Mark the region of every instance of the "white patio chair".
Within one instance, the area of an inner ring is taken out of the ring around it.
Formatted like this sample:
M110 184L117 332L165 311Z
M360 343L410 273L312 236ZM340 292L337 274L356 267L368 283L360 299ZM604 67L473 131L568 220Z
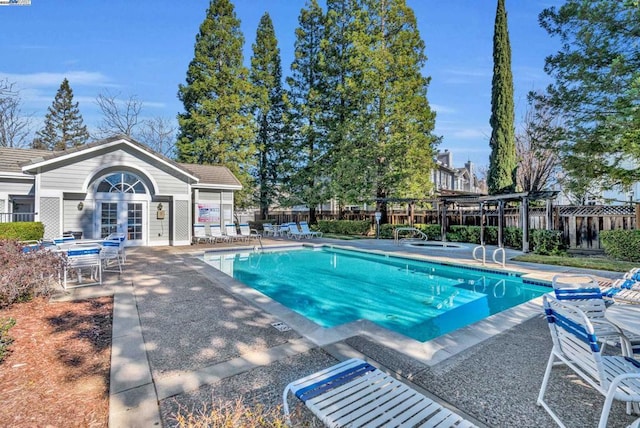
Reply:
M249 224L245 223L239 225L240 232L240 236L241 236L248 241L252 239L260 240L261 236L257 231L258 230L252 229L250 228Z
M265 223L261 226L263 227L263 231L262 235L266 237L270 236L274 237L276 235L276 231L271 223Z
M122 264L123 264L121 247L123 247L124 242L117 239L113 240L105 240L101 243L102 247L100 254L102 262L102 272L115 272L122 273Z
M597 335L593 325L586 314L577 307L557 300L545 294L543 298L543 305L553 341L553 347L550 355L537 401L552 417L559 426L565 427L559 417L544 400L544 396L553 367L558 364L564 364L606 398L604 403L598 426L600 428L605 428L613 400L619 400L627 403L627 412L631 411L631 403L640 401L640 363L632 358L625 352L626 346L622 346L623 356L603 356ZM620 340L625 341L625 337L621 335Z
M317 237L322 237L322 232L310 230L308 223L305 221L299 222L301 231L303 234L307 234L310 238Z
M640 345L640 336L622 330L617 326L609 321L605 317L606 303L598 282L593 276L585 275L559 274L552 277L552 283L556 299L579 308L585 313L593 325L598 337L604 343L616 346L621 345L619 338L623 334L629 339L633 346ZM630 354L632 350L627 350Z
M365 426L404 427L413 427L422 422L420 426L431 427L456 427L465 428L477 426L462 417L414 390L402 382L360 359L351 359L290 383L283 392L283 407L285 416L291 425L288 399L289 392L294 393L327 427L361 427Z
M205 225L203 224L194 224L193 227L193 235L192 242L198 244L196 243L205 242L203 243L210 242L210 241L206 234Z
M63 279L62 284L64 289L90 285L82 283L82 270L88 268L92 279L102 285L102 261L100 255L101 249L99 246L91 247L76 246L69 249L66 253L66 259L63 268ZM73 287L68 287L68 273L75 270L78 276L77 285Z
M225 233L226 235L228 240L232 242L235 241L243 240L244 238L240 236L237 232L236 225L232 223L233 224L226 224L225 227Z
M75 242L75 237L72 235L66 235L59 237L53 238L53 243L57 246L68 244L74 244Z
M119 233L112 233L105 237L106 240L114 240L116 239L121 241L122 243L121 247L120 247L122 263L124 264L126 261L126 235L125 233L121 233L117 232Z
M212 243L221 242L225 242L229 240L227 236L222 233L222 230L220 224L210 224L209 226L210 232L208 236L210 240Z
M288 230L288 237L290 238L294 238L299 240L302 238L310 238L310 235L302 232L299 229L297 224L295 223L289 223Z

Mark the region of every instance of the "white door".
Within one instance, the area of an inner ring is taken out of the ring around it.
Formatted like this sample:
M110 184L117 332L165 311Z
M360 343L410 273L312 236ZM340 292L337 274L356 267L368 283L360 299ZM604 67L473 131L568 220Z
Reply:
M145 245L145 228L144 215L146 207L146 202L134 201L98 201L98 221L100 229L100 238L103 238L112 233L124 233L126 237L125 245Z

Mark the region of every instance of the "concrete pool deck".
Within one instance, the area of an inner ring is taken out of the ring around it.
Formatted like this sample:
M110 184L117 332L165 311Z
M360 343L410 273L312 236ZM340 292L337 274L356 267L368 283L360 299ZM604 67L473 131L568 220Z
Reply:
M226 246L218 244L187 247L135 248L128 252L126 269L120 279L108 279L105 286L74 289L66 298L84 298L102 294L114 294L114 306L109 427L176 426L176 413L201 410L204 403L210 408L221 400L232 401L239 398L250 404L280 405L283 387L292 380L352 356L363 357L386 369L417 389L448 405L482 425L494 427L516 426L527 427L554 426L552 419L535 403L552 343L538 303L531 303L509 315L493 319L486 324L447 336L441 343L416 344L363 325L327 332L293 317L269 299L250 293L227 277L212 274L209 266L197 259L205 251ZM547 397L569 427L595 426L603 403L602 396L577 381L568 370L558 369L553 375ZM316 239L310 242L433 258L443 262L457 262L477 266L471 259L472 247L457 250L396 246L390 241L365 240L343 241ZM508 262L506 269L525 273L535 279L548 280L556 273L591 273L604 278L616 278L620 274ZM635 419L625 414L623 405L615 403L608 426L626 426ZM264 245L300 245L299 241L264 239ZM293 329L281 332L271 324L283 321ZM315 420L307 415L304 423L313 426ZM518 253L507 250L507 258Z

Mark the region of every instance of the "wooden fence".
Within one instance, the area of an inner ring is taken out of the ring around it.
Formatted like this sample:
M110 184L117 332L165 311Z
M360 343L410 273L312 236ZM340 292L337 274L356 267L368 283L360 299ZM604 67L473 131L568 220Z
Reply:
M617 229L637 229L640 222L640 205L634 206L553 206L550 211L543 207L529 207L529 229L548 229L561 231L563 240L569 249L580 250L594 250L598 251L602 249L599 237L601 231ZM494 208L486 209L481 213L479 208L461 207L446 210L446 227L457 225L475 225L498 226L499 220L498 210ZM393 211L389 210L389 223L399 225L424 224L439 224L442 216L440 210L420 210L411 215L406 211ZM275 222L280 223L292 221L309 221L308 211L294 213L274 213L269 215ZM507 207L504 211L504 227L521 227L520 207ZM345 213L340 218L350 220L369 220L374 226L375 222L374 212ZM337 214L318 213L317 220L334 220L339 218Z

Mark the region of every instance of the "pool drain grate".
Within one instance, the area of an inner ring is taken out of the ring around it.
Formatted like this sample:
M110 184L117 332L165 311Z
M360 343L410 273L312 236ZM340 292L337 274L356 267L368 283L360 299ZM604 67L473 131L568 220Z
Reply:
M270 324L279 331L281 332L290 331L291 329L290 327L283 322L275 322Z

